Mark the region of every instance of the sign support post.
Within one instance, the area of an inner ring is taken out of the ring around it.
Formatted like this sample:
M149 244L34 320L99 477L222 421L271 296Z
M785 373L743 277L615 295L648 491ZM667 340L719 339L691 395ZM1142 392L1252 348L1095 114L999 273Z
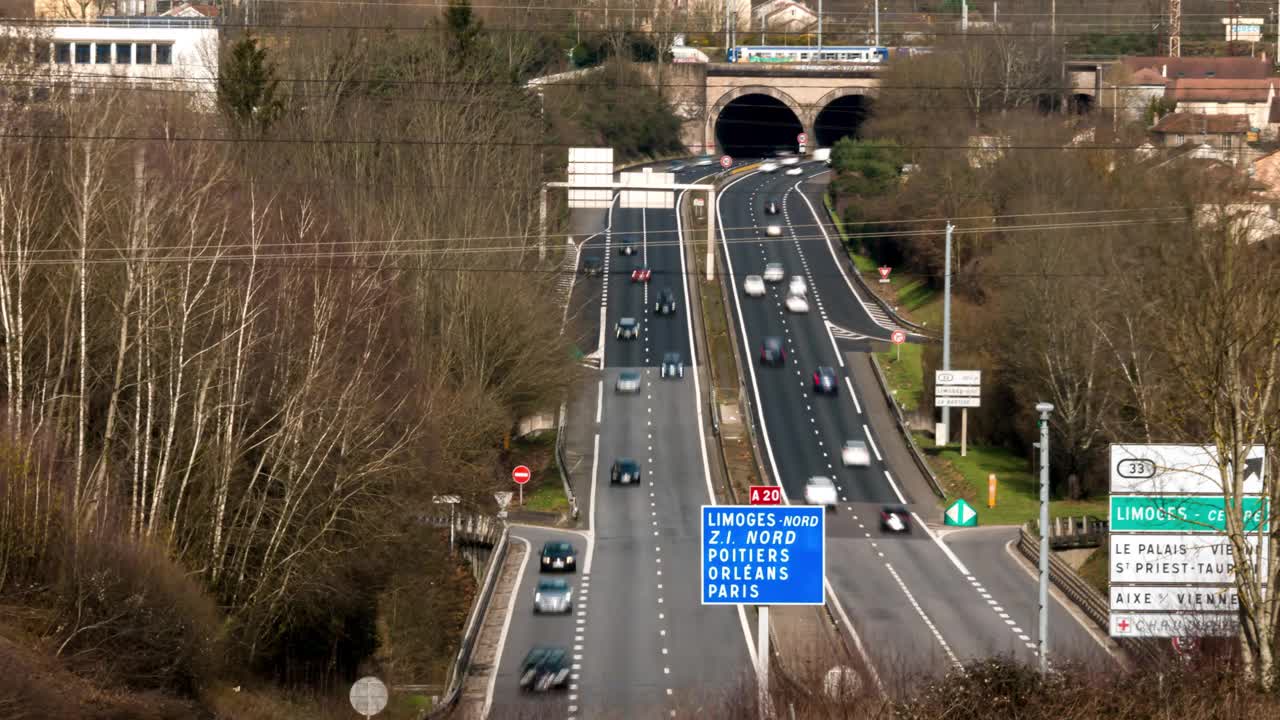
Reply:
M967 454L967 408L962 408L961 413L962 418L961 427L961 456L966 458Z
M715 219L716 215L715 208L716 194L714 189L714 185L709 185L707 191L707 244L706 267L706 280L709 282L714 280L715 274L714 256L715 238Z
M1053 404L1042 402L1036 404L1036 409L1040 414L1039 426L1040 432L1040 511L1039 523L1040 545L1039 570L1039 618L1038 657L1040 674L1045 675L1048 670L1048 614L1049 548L1049 431L1048 418L1054 408Z
M540 188L539 227L540 227L539 254L539 260L545 260L546 253L547 233L548 207L548 187L544 182Z
M951 369L950 349L951 345L951 282L952 278L951 267L951 245L952 233L954 226L948 221L945 234L944 269L944 292L943 365L942 370L947 371ZM945 446L949 444L950 424L949 406L942 406L941 425L941 433L935 432L937 446Z
M768 711L769 703L769 605L759 605L758 610L758 626L757 643L758 657L757 678L760 713L761 718L766 718L770 715Z

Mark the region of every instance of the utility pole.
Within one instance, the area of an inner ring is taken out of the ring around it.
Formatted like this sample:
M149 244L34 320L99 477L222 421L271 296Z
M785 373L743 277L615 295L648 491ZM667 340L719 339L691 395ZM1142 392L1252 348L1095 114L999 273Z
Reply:
M1051 37L1056 38L1056 0L1051 0Z
M879 4L879 0L873 0L874 8L874 16L875 30L874 45L879 47L880 43L880 27Z
M823 7L822 0L818 0L818 21L817 44L818 49L821 50L823 43Z
M1036 404L1036 411L1040 413L1039 425L1040 435L1040 512L1039 516L1040 546L1039 569L1039 626L1038 649L1039 669L1042 676L1048 673L1048 614L1049 548L1049 416L1055 407L1051 403L1041 402Z
M967 33L968 25L968 11L967 0L962 0L961 28L963 33Z
M1180 57L1181 11L1182 0L1169 0L1169 55L1172 57Z
M954 225L948 221L946 225L944 259L944 287L943 348L942 369L946 371L951 369L951 287L952 281L951 262L951 250ZM942 407L942 431L940 437L936 437L936 445L943 446L949 444L949 427L950 407Z

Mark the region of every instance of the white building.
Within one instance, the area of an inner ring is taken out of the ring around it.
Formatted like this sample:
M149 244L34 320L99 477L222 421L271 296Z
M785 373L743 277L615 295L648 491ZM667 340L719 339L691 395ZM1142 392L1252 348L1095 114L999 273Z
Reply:
M211 18L153 17L100 18L85 22L58 24L29 24L0 26L0 30L6 38L23 38L30 44L37 69L37 76L47 78L50 86L65 86L77 91L94 86L113 85L190 90L196 105L207 106L213 105L218 71L219 31Z

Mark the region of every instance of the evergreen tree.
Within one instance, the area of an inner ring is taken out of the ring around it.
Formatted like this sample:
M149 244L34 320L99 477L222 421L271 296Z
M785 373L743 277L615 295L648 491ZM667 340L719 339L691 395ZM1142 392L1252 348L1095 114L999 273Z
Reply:
M283 105L277 94L279 82L275 75L275 64L267 60L267 50L258 46L257 39L248 35L233 44L224 57L220 70L217 88L218 107L239 130L265 131L278 117Z

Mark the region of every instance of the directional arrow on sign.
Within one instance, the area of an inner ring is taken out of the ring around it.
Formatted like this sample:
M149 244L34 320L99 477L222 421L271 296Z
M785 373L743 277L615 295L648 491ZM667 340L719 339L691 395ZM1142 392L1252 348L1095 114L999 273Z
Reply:
M1263 476L1264 461L1263 457L1246 458L1245 465L1246 483L1251 483L1255 482L1260 483Z
M963 498L957 500L945 511L944 524L953 526L968 527L976 526L978 514Z

